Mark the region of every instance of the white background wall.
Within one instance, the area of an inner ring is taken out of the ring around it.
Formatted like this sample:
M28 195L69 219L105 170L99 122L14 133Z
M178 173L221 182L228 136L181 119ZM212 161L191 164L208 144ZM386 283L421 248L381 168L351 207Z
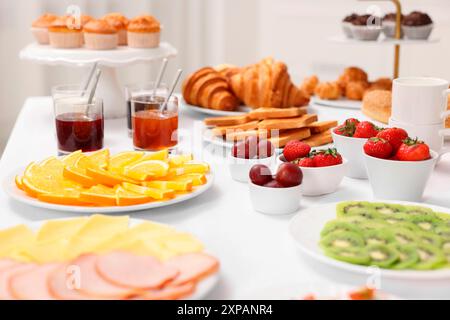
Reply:
M0 0L0 68L2 76L0 83L0 153L5 143L16 117L26 97L34 95L49 95L51 85L81 81L84 71L74 68L39 66L18 59L18 51L33 39L28 27L34 18L47 11L62 14L69 4L79 4L83 11L94 16L100 16L111 11L120 11L129 16L147 12L159 18L164 26L163 40L173 43L179 50L179 56L170 63L168 73L172 72L180 66L188 73L203 66L224 63L231 63L239 65L249 64L269 55L286 62L295 81L299 82L303 77L314 73L325 79L334 79L345 66L358 65L367 70L372 77L392 75L393 47L375 46L345 46L332 43L327 39L340 33L340 22L342 17L354 11L364 13L369 5L379 5L383 13L393 10L393 4L378 1L362 2L355 0L126 0ZM437 24L432 36L441 38L440 44L402 47L401 56L401 75L427 75L450 79L450 0L403 0L405 12L417 9L428 12ZM120 69L120 76L123 83L134 82L153 78L157 65L141 65Z

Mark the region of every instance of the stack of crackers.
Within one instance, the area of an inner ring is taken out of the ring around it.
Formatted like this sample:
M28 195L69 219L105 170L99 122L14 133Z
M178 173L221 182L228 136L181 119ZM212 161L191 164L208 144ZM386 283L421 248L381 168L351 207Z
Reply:
M301 140L313 147L329 144L332 140L330 129L337 126L337 121L323 121L319 122L316 114L307 114L307 107L295 108L261 108L253 110L247 114L243 115L208 118L204 120L206 126L212 127L211 132L214 137L220 137L229 142L235 142L243 140L248 137L255 136L268 139L278 148L284 147L290 140Z

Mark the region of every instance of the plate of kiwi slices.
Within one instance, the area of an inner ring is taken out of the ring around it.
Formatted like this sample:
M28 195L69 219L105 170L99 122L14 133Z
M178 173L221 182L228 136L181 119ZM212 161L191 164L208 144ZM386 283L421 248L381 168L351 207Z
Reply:
M428 280L450 279L450 209L429 205L406 202L381 201L377 202L359 201L348 201L319 206L302 211L291 220L289 227L290 234L301 251L315 260L333 267L360 274L367 274L367 267L378 267L383 277L393 279Z

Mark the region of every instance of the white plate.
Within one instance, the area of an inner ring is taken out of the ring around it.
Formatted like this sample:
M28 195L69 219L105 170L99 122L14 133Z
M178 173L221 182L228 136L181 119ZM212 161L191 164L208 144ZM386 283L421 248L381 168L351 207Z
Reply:
M110 213L131 212L163 207L186 201L200 195L209 189L213 184L214 178L214 174L210 173L206 175L207 179L207 183L201 186L194 187L194 191L190 193L178 196L176 198L166 201L157 201L143 204L127 206L94 206L90 207L84 206L78 206L62 205L43 202L31 197L21 190L16 187L14 179L16 175L20 175L24 172L24 168L16 170L7 176L2 182L3 189L10 197L19 202L32 206L46 209L70 212L87 213Z
M184 109L188 110L192 110L203 114L215 116L233 116L245 114L252 110L250 107L244 106L239 106L237 111L232 111L217 110L205 108L188 104L184 99L181 99L181 105Z
M322 264L329 266L336 270L339 270L361 275L367 277L368 273L368 267L356 265L336 260L326 256L318 244L320 240L320 233L324 226L327 222L336 218L336 207L337 203L333 203L313 207L301 211L290 221L289 228L289 232L295 243L303 254ZM450 269L433 270L427 271L403 270L392 270L379 268L381 278L388 280L403 280L415 282L420 281L435 281L445 280L450 281ZM378 202L393 203L407 205L426 206L438 212L450 213L450 209L431 205L419 203L396 201L375 200Z
M414 40L406 38L401 39L397 39L387 38L381 35L377 40L369 41L365 41L354 39L350 39L344 35L340 35L329 38L329 41L341 44L356 45L362 45L366 46L371 44L378 45L398 45L396 44L403 45L417 45L432 44L437 43L441 40L438 38L431 38L424 40Z
M316 97L312 97L311 100L312 103L319 105L337 108L350 109L355 109L360 110L362 107L362 102L360 101L351 100L343 98L336 100L329 100L321 99Z
M184 300L197 300L205 298L217 284L219 279L219 271L205 278L201 282L197 284L195 292L190 296L182 298ZM45 221L33 222L28 225L35 232L37 232L43 224L49 220L43 220ZM143 222L147 222L147 220L138 219L129 219L129 226L132 227ZM73 219L74 217L70 218L52 219L54 220L60 220Z

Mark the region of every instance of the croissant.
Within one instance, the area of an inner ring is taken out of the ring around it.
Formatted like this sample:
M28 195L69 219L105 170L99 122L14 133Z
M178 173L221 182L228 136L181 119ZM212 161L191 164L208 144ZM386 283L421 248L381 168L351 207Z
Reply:
M231 76L230 83L232 89L236 96L248 106L255 108L261 107L268 108L281 108L301 106L308 104L309 100L308 94L302 90L298 88L292 83L285 64L281 62L276 62L271 58L267 58L256 64L243 68Z
M232 111L236 109L239 105L239 101L233 94L225 77L211 67L205 67L195 72L186 78L182 86L182 93L185 101L189 104L206 108L219 110Z

